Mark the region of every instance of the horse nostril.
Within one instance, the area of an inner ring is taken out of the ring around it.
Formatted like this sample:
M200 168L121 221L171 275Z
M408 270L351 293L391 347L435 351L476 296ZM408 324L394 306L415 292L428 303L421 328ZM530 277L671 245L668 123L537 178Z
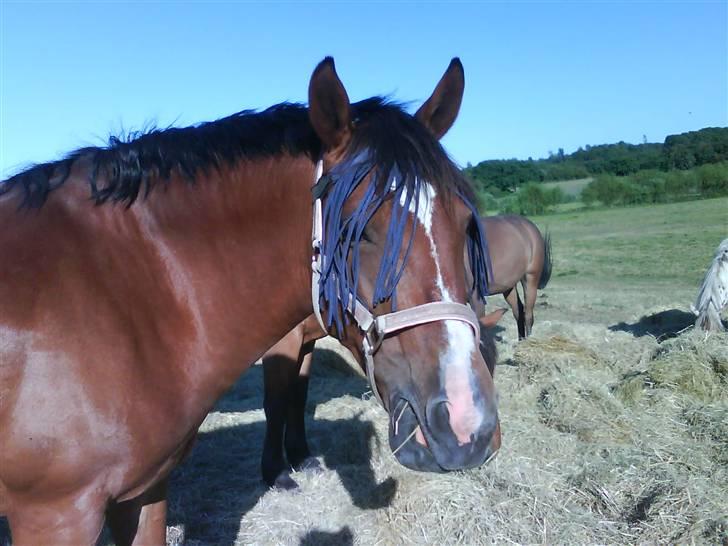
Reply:
M430 427L440 432L450 430L450 414L447 401L442 399L434 400L430 405L428 419Z
M498 435L498 445L500 445L500 428L498 415L497 411L494 409L488 412L487 412L482 424L480 434L484 437L490 439L497 433Z
M434 439L442 442L453 434L459 446L475 442L489 441L495 430L498 421L497 410L486 403L479 405L475 404L471 407L459 407L456 402L451 401L444 396L437 396L429 401L427 405L427 425L434 435Z

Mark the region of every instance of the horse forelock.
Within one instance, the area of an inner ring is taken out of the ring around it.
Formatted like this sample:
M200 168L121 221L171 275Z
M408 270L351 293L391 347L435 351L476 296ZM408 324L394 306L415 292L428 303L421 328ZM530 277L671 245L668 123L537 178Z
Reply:
M416 227L427 215L423 207L433 206L428 201L438 193L433 184L421 175L416 163L406 163L408 168L401 168L398 162L393 162L388 170L375 163L376 154L370 149L365 148L352 153L345 161L334 167L328 175L331 179L329 191L324 200L323 215L324 228L323 255L323 270L320 280L321 307L326 311L328 326L335 325L340 334L348 320L345 311L352 299L357 297L360 268L360 247L365 227L385 200L391 200L391 209L384 249L374 284L374 290L370 304L372 308L385 301L391 301L393 311L397 308L396 291L412 248ZM474 226L468 230L467 241L475 283L482 297L487 293L488 255L486 243L475 207L470 199L457 187L448 190L462 199L474 214ZM353 212L345 217L343 213L345 203L370 172L370 180ZM409 229L407 220L410 214L414 217ZM398 259L404 246L401 264Z

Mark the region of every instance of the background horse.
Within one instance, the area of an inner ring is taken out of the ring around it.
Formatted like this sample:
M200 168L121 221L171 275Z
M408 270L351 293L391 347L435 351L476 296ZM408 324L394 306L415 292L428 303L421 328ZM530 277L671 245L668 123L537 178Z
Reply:
M60 161L34 166L0 184L0 421L0 510L6 512L15 544L94 544L107 520L116 544L165 544L166 490L169 473L186 454L206 414L245 369L298 323L320 307L326 325L370 370L371 384L390 414L390 444L401 464L425 470L468 468L482 464L498 447L496 400L491 375L477 347L477 332L464 308L467 294L462 256L466 245L480 295L485 294L482 233L465 230L473 219L473 191L438 142L456 120L465 86L462 65L454 58L432 95L413 116L377 97L352 104L330 58L319 64L309 81L309 108L284 103L259 113L245 112L194 127L150 132L128 141L112 139L107 148L83 148ZM425 321L374 339L349 313L364 310L383 333L391 325L392 311L428 310ZM311 227L322 202L325 233L316 254L324 266L313 285L321 296L312 298ZM320 200L312 207L311 184L317 179ZM414 434L418 441L402 443Z
M728 306L728 239L724 239L718 247L710 266L706 272L694 305L691 305L691 309L696 316L695 327L708 331L723 331L724 327L720 315L722 310Z
M510 306L517 323L519 339L530 336L534 320L533 313L538 290L546 287L552 273L551 244L549 233L543 236L536 225L525 217L514 215L481 217L491 257L492 275L488 285L488 291L490 295L502 293ZM521 301L517 288L518 282L522 286L525 304Z

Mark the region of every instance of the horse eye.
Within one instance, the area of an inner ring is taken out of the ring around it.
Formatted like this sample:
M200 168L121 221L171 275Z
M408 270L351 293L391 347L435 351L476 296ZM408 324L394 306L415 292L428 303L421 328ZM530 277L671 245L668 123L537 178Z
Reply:
M363 241L371 243L373 241L372 240L368 231L369 231L366 227L362 233L361 239L363 240Z

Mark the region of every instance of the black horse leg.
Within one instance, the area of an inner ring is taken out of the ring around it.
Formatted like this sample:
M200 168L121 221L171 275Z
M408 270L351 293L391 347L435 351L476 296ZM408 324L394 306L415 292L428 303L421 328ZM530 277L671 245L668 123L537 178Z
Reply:
M290 467L286 464L283 447L289 401L294 395L298 378L301 338L292 331L263 356L264 382L264 409L266 417L266 430L261 463L261 469L264 481L269 485L287 489L294 488L298 486L290 476Z
M287 415L285 435L285 450L290 465L296 470L308 470L320 468L319 462L311 456L306 438L305 421L305 410L307 398L311 364L315 341L302 346L299 358L299 368L298 375L291 390L288 398Z
M525 316L524 307L521 299L516 287L512 290L516 293L516 297L518 309L518 324L519 340L523 340L527 337L526 328L526 320Z
M515 286L503 293L504 297L510 306L514 317L517 323L519 341L526 337L525 325L524 308L516 287Z

